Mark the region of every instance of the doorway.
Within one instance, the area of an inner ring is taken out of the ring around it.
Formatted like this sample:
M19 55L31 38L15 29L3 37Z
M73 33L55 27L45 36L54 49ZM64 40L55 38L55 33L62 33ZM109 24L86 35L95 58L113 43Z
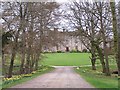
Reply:
M66 47L66 52L69 52L69 47Z

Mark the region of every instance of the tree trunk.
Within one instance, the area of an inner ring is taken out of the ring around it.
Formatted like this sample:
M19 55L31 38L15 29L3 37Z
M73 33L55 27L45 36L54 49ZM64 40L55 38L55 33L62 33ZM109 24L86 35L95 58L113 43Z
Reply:
M5 57L3 49L2 51L2 75L6 76L5 75L6 73L5 64Z
M96 70L95 61L96 63L96 58L94 54L92 54L91 62L92 64L92 70Z
M31 49L29 45L27 52L26 63L25 68L25 72L26 74L30 73L30 49Z
M96 48L100 59L100 61L102 65L102 70L103 68L102 72L105 73L106 73L106 67L104 59L104 56L101 49L100 49L98 45L95 45Z
M20 70L20 74L24 74L24 69L25 57L25 53L23 49L21 57L21 63Z
M105 34L105 32L103 28L103 25L101 25L101 27L103 31L100 32L102 32L103 44L104 56L104 57L106 64L105 63L106 67L106 74L105 72L106 76L110 76L111 74L110 73L109 64L108 57L107 44ZM102 23L101 22L101 24L102 24Z
M29 32L29 37L28 35L29 39L26 41L28 42L28 46L26 56L26 61L25 68L25 72L26 74L30 73L30 70L31 58L30 59L32 51L31 45L32 45L31 32Z
M40 53L37 53L36 61L35 66L35 70L38 70L38 63L40 55Z
M32 52L31 59L30 72L31 72L35 69L33 69L35 62L35 58L33 53Z
M110 73L109 65L108 56L107 47L106 43L107 45L106 36L106 31L104 27L103 20L102 11L103 13L102 9L102 7L99 12L100 14L100 24L101 28L100 31L102 35L101 34L103 41L103 45L104 57L106 64L105 63L106 67L106 72L104 73L108 76L112 75ZM100 5L101 6L102 6L101 2Z
M95 64L96 60L95 49L93 42L91 40L91 52L92 56L91 60L92 66L92 70L96 70L96 68Z
M10 65L8 73L8 78L11 78L12 76L13 67L14 61L16 54L18 41L19 33L21 29L21 24L20 27L16 34L14 43L13 47L12 52L10 63Z
M32 60L31 57L33 53L32 51L33 41L34 41L33 36L34 35L33 32L33 25L34 27L33 20L33 15L31 13L31 19L30 17L31 20L28 33L28 38L29 36L28 41L28 46L27 53L26 66L26 73L30 73L31 70L30 69ZM31 4L30 5L31 7ZM31 8L30 7L30 9L31 9Z
M107 45L105 44L107 44L104 40L103 44L104 42L104 52L106 64L106 76L110 76L111 75L110 72L109 65L108 56Z
M22 48L21 52L22 50L21 55L22 53L21 58L21 63L20 70L20 74L23 74L24 73L24 69L25 57L25 47L26 49L25 44L25 30L23 29L22 44Z
M118 17L119 15L118 20L118 76L120 76L120 1L119 3L118 12L119 10L118 14L119 12ZM120 77L119 79L119 88L120 86Z
M114 50L116 58L118 70L118 76L120 76L120 5L119 7L120 3L119 1L118 7L119 5L118 10L118 20L119 18L118 23L118 32L117 29L117 21L116 17L115 4L115 0L114 2L110 2L111 10L113 22L113 27L114 41ZM118 82L119 84L120 82L120 78ZM117 35L117 33L118 33L118 34ZM117 45L118 45L118 46L117 47ZM117 53L116 54L116 52L117 52ZM120 88L120 85L119 86Z
M105 33L105 31L103 27L102 17L102 13L101 15L101 21L100 19L101 23L101 32L103 40L103 45L104 57L106 64L105 63L106 67L106 74L105 72L106 76L110 76L111 74L110 73L109 64L108 57L107 44Z
M95 63L96 59L92 57L91 61L92 65L92 70L96 70L96 68Z
M118 76L120 76L120 30L119 28L118 39Z
M43 39L43 34L41 34L41 38L39 42L38 51L36 53L36 57L35 66L35 70L38 70L38 62L41 54L42 48L42 39L43 41L42 37Z
M112 15L112 22L113 28L112 29L113 33L114 37L113 35L114 39L114 51L117 64L118 68L119 68L118 59L117 56L118 58L117 53L118 47L117 46L118 42L118 38L117 35L118 37L117 32L118 34L117 29L117 21L116 16L115 5L115 1L113 0L110 2L111 11Z
M17 50L16 46L17 48L16 44L13 48L11 57L9 70L8 74L8 78L11 78L12 76L13 67L14 61L16 54L16 48ZM16 41L15 43L17 44Z

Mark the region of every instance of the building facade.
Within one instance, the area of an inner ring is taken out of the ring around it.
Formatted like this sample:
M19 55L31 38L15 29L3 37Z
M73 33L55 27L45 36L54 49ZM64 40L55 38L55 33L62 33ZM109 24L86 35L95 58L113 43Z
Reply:
M79 38L80 37L76 35L76 31L72 31L70 32L63 30L64 31L60 31L57 29L52 30L54 31L50 30L49 29L49 33L53 33L50 35L54 35L53 36L49 36L49 38L54 36L54 39L55 40L51 41L49 40L49 45L47 44L46 43L43 47L43 51L46 52L53 52L60 51L64 52L69 51L82 51L83 49L87 49L86 48L82 43Z

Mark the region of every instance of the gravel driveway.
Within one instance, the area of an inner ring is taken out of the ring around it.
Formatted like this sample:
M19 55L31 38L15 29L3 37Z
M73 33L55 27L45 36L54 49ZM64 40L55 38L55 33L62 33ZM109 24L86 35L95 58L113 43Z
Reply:
M67 66L57 66L55 67L56 69L54 71L47 73L37 77L38 78L35 78L31 80L15 86L11 88L95 88L88 83L78 74L74 72L73 67Z

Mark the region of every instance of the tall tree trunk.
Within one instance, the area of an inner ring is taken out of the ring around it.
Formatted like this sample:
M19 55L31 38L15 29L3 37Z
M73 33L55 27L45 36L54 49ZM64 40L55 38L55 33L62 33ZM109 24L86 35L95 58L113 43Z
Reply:
M13 48L11 57L9 70L8 74L8 78L11 78L12 76L13 67L14 61L16 54L17 46L17 42L15 42L15 44Z
M120 41L120 36L119 32L120 26L119 27L120 24L118 24L118 32L117 29L117 21L116 17L115 4L115 0L111 0L114 2L110 2L111 11L112 15L112 21L113 27L112 31L113 29L114 41L114 48L115 56L117 64L118 70L118 74L120 77L120 49L119 51L120 46L119 41L120 43L119 39ZM118 7L118 13L119 15L118 16L120 15L120 7ZM120 23L119 21L118 19L118 23ZM120 20L120 17L117 18L119 18ZM118 6L119 6L119 5L118 4ZM117 33L118 33L118 34L117 35Z
M105 73L106 73L106 65L104 60L104 56L102 51L98 45L95 45L97 51L100 59L100 61L102 65L102 70L103 68L102 72Z
M106 43L107 45L106 36L106 29L105 31L103 24L104 26L103 21L102 11L103 13L102 9L102 7L99 11L100 15L100 22L101 30L100 31L102 35L103 43L104 56L106 57L104 57L106 64L105 63L106 67L106 73L104 73L108 76L112 75L110 73L109 65L108 56L107 47ZM101 2L100 5L101 6L102 6Z
M93 42L91 40L91 52L92 56L91 60L92 66L92 70L96 70L96 68L95 64L96 60L95 49Z
M109 63L108 58L108 54L107 47L108 49L107 44L105 33L105 31L103 27L102 16L101 14L101 30L103 41L103 45L104 57L106 64L105 63L106 67L106 74L105 72L106 76L110 76L111 74L110 75Z
M120 76L120 1L119 1L118 14L119 12L118 16L119 14L118 21L118 76ZM119 88L120 86L120 77L119 79Z
M31 13L31 17L30 20L31 20L28 33L28 38L29 36L28 41L28 46L27 53L26 66L26 73L30 73L31 70L30 69L32 60L31 57L33 53L32 51L33 39L34 41L33 37L34 33L33 35L33 25L34 27L33 20L33 13ZM31 7L33 5L30 4L29 6L30 8L28 9L32 10Z
M120 76L120 29L119 27L118 39L118 76Z
M119 0L118 9L118 17L119 15L118 20L118 88L120 88L120 2Z
M109 65L108 56L107 45L106 44L108 43L104 42L103 41L104 45L104 52L106 64L106 76L110 76L111 75L110 72Z
M35 58L33 52L31 55L31 59L30 72L31 72L35 69L33 69L35 62Z
M41 36L39 37L41 37L39 42L38 51L36 53L36 59L35 66L35 70L38 70L38 66L39 60L41 54L42 48L42 42L43 38L42 40L43 36L43 32L41 30Z
M96 58L94 54L92 54L91 62L92 64L92 70L96 70L95 61L96 63Z
M38 70L38 63L40 55L40 53L37 53L36 61L35 66L35 70Z
M5 59L4 50L2 50L2 75L6 76L5 73L6 75L5 63Z
M21 52L22 50L21 55L21 63L20 70L20 74L23 74L24 73L24 69L25 57L25 47L26 49L25 44L25 30L23 29L22 44L22 48Z
M110 74L111 76L109 67L108 54L107 47L107 43L105 35L105 31L104 31L102 23L101 24L102 31L100 32L102 32L103 44L104 56L104 57L106 64L105 63L106 67L106 74L105 72L106 76L110 76Z
M92 70L96 70L95 61L96 63L96 55L95 50L96 50L94 45L94 41L95 37L94 38L95 34L95 32L94 28L95 30L94 25L94 19L92 15L91 20L91 26L92 32L91 33L92 37L91 42L91 47L92 57L91 61L92 59L91 63L92 61Z
M115 4L115 0L111 0L110 4L112 16L112 22L113 28L112 29L113 33L114 37L113 35L114 39L114 51L117 64L118 68L119 68L118 59L117 56L118 58L117 53L118 47L117 46L118 42L117 35L118 37L117 32L118 34L117 29L117 21L116 17Z
M30 73L30 55L31 57L30 53L31 51L30 52L31 48L31 47L30 44L27 50L27 55L26 59L25 72L26 74Z
M25 67L24 69L25 58L25 54L24 51L22 51L21 60L20 70L20 74L23 74L24 72Z
M8 78L11 78L12 76L13 67L14 61L16 54L18 41L19 33L21 29L21 23L20 26L15 36L15 39L13 47L12 52L10 63L8 74Z
M25 73L30 73L31 58L32 48L32 41L31 36L32 38L31 33L31 31L29 31L29 36L27 37L29 37L27 41L28 42L28 46L26 56L26 60L25 69Z

